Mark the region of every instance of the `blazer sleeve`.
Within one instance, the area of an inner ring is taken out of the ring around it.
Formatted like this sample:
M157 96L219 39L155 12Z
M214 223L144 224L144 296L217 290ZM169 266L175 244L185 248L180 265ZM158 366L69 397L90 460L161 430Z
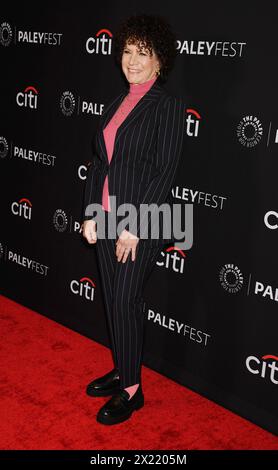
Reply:
M97 213L96 211L90 212L89 205L95 202L95 199L97 188L99 181L99 177L100 163L98 157L94 152L92 161L88 167L87 176L84 192L82 216L83 221L88 220L93 220ZM97 132L101 129L101 125L103 120L110 108L114 103L119 96L117 94L116 98L114 95L105 105L104 110L100 117L96 131Z
M96 154L94 154L91 162L88 167L87 172L87 176L84 190L83 209L83 221L88 220L93 220L96 214L96 211L91 212L88 206L94 202L95 202L96 191L98 183L99 173Z
M175 178L182 150L184 138L185 126L185 105L182 98L172 96L168 96L164 103L160 117L157 140L157 162L158 172L151 180L143 197L139 204L150 204L154 203L158 205L166 202L167 197L171 191ZM128 230L140 239L140 230L138 213L139 209L137 207L137 216L129 226ZM149 220L146 220L147 214L141 217L141 222L142 228L147 222L149 225L151 218L150 214L148 214ZM137 224L136 228L135 220Z

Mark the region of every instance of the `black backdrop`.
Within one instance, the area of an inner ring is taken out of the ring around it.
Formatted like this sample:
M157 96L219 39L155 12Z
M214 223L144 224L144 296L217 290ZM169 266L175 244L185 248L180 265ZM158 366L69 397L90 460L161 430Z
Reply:
M94 246L87 245L80 232L82 205L87 163L91 157L91 147L98 120L107 102L127 85L113 60L113 34L122 18L133 13L160 13L168 18L177 34L179 55L174 70L165 86L171 93L183 96L187 105L186 143L180 171L173 190L175 201L194 204L194 240L192 249L182 252L168 247L163 250L145 291L146 337L144 351L144 364L230 409L274 433L278 430L277 400L278 368L277 332L278 322L277 244L278 224L277 175L277 55L276 12L260 2L220 4L215 2L185 2L131 1L82 2L73 7L67 2L49 2L21 5L12 1L1 7L1 122L0 126L1 216L0 252L1 258L1 293L109 347L102 296Z

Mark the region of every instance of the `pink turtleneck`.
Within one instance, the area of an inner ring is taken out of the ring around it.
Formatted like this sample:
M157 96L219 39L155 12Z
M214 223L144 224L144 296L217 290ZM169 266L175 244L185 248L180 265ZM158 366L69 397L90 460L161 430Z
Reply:
M129 84L129 92L126 96L113 116L105 128L104 127L103 133L109 161L110 163L112 156L114 147L114 143L116 134L118 128L122 123L133 108L147 91L149 90L154 83L157 77L152 78L143 83L139 84ZM111 211L110 200L109 202L108 179L108 175L107 175L104 182L102 197L102 205L103 209L109 212Z

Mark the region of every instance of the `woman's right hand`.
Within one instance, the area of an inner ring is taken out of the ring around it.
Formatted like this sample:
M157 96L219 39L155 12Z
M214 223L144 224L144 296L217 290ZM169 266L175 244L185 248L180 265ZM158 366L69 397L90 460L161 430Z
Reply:
M83 235L90 244L94 244L97 242L97 238L96 223L94 220L87 220L83 222L83 227L82 231Z

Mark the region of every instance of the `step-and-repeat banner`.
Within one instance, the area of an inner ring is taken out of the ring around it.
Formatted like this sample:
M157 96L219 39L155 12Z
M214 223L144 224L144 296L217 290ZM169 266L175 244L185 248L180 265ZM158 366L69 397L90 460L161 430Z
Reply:
M193 205L194 228L192 249L184 251L174 246L164 246L144 292L146 332L144 350L144 364L274 433L278 431L277 397L278 375L278 288L277 275L278 207L277 184L278 165L277 62L276 16L267 5L220 6L213 2L198 4L175 1L168 5L158 1L106 2L85 2L71 7L68 2L2 6L0 23L1 85L0 157L1 208L0 261L2 294L108 347L109 340L95 247L88 244L81 234L83 196L88 162L91 158L95 131L106 104L128 86L115 62L113 52L113 35L122 19L134 13L155 13L166 16L176 33L178 54L175 67L164 86L170 93L184 97L186 115L185 142L180 169L172 191L174 201ZM83 358L93 373L91 357Z

